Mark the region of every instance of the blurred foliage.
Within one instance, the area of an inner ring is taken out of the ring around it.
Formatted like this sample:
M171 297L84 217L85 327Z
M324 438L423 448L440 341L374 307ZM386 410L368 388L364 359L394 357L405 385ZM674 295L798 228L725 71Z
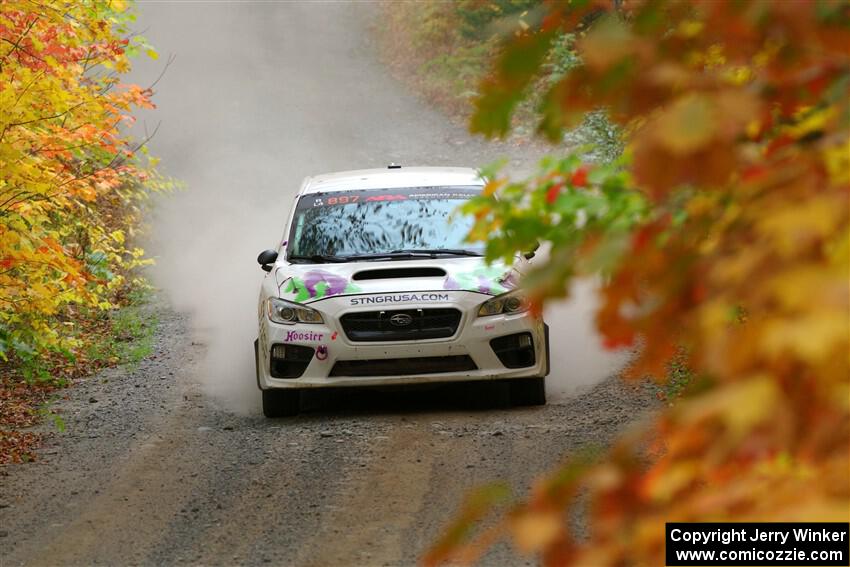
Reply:
M382 4L383 14L379 35L384 43L383 52L393 68L423 96L454 114L466 118L471 107L470 102L478 93L476 87L489 71L490 62L499 52L502 39L527 29L543 16L540 0L460 0L456 2L390 2ZM531 134L536 117L535 110L540 104L543 94L569 70L582 63L575 48L575 34L558 32L554 37L539 78L527 90L516 113L508 119L513 132L520 140ZM577 128L565 133L563 141L567 146L587 148L586 159L593 161L612 161L622 153L623 145L619 128L608 120L605 111L591 112Z
M562 140L568 147L581 149L584 161L608 163L620 158L625 148L622 129L610 121L604 109L597 109L585 113L578 127L564 132ZM572 70L582 66L582 61L576 49L576 33L560 33L554 40L546 63L542 66L545 79L539 90L550 88L561 81ZM538 107L541 101L536 101Z
M479 526L489 511L486 498L471 514L464 511L426 557L426 564L474 560L499 537L508 536L522 553L537 554L548 565L664 565L664 524L673 521L847 521L850 514L850 288L850 96L850 3L845 1L775 2L764 0L689 3L670 0L583 1L552 3L538 25L510 36L482 86L471 128L492 137L507 134L512 115L549 69L544 67L563 34L574 34L575 54L583 64L570 66L548 89L540 107L539 132L557 142L589 113L605 107L607 117L627 134L625 157L610 163L586 164L577 156L545 160L531 180L509 181L493 171L484 195L466 208L477 218L471 239L486 240L488 258L511 257L536 240L552 243L551 259L524 282L538 308L548 299L565 295L571 277L606 272L596 322L609 348L640 344L639 354L627 374L634 377L675 375L668 394L678 401L629 434L599 459L574 459L538 482L527 500L513 505L500 521ZM579 507L577 494L588 496L588 538L577 538L564 519Z
M131 35L126 25L134 19L125 2L74 2L55 0L40 3L6 0L0 12L0 147L0 359L22 365L25 377L45 377L44 365L39 364L50 352L70 356L82 345L74 328L86 310L110 310L127 283L133 269L146 263L143 251L132 244L139 226L141 212L151 192L167 189L168 183L156 175L141 143L131 139L127 132L134 108L152 108L151 90L119 81L130 69L129 55L142 51L155 58L156 54L141 36Z
M459 22L459 32L464 37L476 40L487 40L493 35L494 27L504 25L506 19L514 18L519 19L540 5L539 0L459 0L453 4L455 15Z
M525 283L540 299L566 295L566 280L578 273L600 273L611 276L620 258L630 248L633 229L647 218L648 202L642 194L633 190L631 176L620 161L588 167L577 154L560 159L546 157L541 164L544 174L530 181L512 182L498 175L498 170L484 170L485 177L492 179L481 196L469 200L462 210L476 216L476 222L469 239L486 241L486 256L489 261L500 259L511 262L518 251L533 250L539 242L552 243L551 261L537 271L529 273ZM604 244L589 254L587 235L592 232L604 238Z
M459 4L448 2L388 2L381 4L381 25L377 30L384 55L395 72L412 85L416 92L454 114L462 115L468 112L469 100L476 94L475 87L487 71L487 63L495 53L498 42L498 37L482 28L472 35L483 37L470 38L469 31L461 32L463 17L458 15Z

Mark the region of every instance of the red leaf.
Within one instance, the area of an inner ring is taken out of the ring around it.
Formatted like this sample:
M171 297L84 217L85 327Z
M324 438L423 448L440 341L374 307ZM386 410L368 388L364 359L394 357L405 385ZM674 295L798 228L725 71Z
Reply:
M581 166L572 174L570 182L573 187L586 187L589 168L586 166Z
M546 196L546 202L553 205L560 193L565 183L561 182L552 185L548 190Z

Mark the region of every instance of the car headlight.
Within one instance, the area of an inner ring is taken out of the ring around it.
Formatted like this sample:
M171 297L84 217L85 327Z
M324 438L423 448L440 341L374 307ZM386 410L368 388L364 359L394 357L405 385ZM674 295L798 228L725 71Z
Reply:
M512 314L525 312L530 308L530 304L525 294L518 291L513 291L495 297L488 300L481 304L478 311L478 316L489 316L503 314Z
M300 304L276 298L269 298L267 301L267 310L269 319L276 323L286 324L305 323L318 324L323 323L323 317L318 311Z

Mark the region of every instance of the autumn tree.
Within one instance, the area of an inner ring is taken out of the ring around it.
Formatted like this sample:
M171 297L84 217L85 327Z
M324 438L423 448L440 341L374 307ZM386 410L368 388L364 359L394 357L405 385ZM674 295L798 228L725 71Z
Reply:
M576 33L575 53L581 62L546 92L540 111L540 133L556 141L587 112L601 108L626 132L628 147L622 160L609 164L587 164L575 155L545 161L535 177L519 183L497 177L468 209L478 218L471 238L486 239L489 258L511 257L539 240L552 243L551 260L524 282L537 305L566 292L571 277L606 272L597 322L608 347L638 345L638 354L628 376L665 378L665 366L683 348L696 376L680 400L619 441L602 459L574 458L538 482L527 500L511 506L497 524L476 531L474 524L505 498L502 490L491 487L476 494L426 559L428 563L475 559L494 539L508 535L522 552L541 554L546 563L587 565L664 564L664 523L675 521L847 521L850 514L850 382L848 378L850 238L850 108L850 3L843 1L720 1L629 0L553 2L539 24L510 38L481 90L471 128L492 137L508 132L512 111L527 93L559 36ZM587 538L576 537L565 521L580 492L589 493Z
M131 140L127 132L134 108L151 108L150 91L135 85L122 84L119 78L129 70L129 56L140 49L156 55L138 35L131 39L127 26L132 17L124 2L45 0L3 0L0 4L0 360L12 357L25 364L52 350L66 352L76 344L71 337L75 319L71 306L110 309L114 291L124 284L129 268L142 262L142 251L129 243L140 216L138 207L150 191L162 186L138 155L143 142Z

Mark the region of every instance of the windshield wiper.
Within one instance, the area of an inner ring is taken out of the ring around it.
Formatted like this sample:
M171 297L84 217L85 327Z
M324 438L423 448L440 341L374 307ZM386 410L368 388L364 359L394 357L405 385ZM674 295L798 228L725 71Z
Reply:
M321 254L315 254L313 255L291 255L287 258L290 260L296 260L307 261L315 263L339 263L348 261L348 256L341 256Z
M479 257L483 254L474 251L462 249L401 249L388 252L361 254L344 255L344 256L320 254L308 255L290 255L288 260L296 260L307 261L315 263L338 263L385 259L390 260L398 260L422 258L435 258L440 255L469 256Z
M427 253L411 251L391 251L393 252L361 254L355 254L344 257L349 261L374 260L389 259L402 259L425 258L434 257Z
M365 254L357 254L345 256L346 261L379 260L383 259L392 260L398 260L424 258L435 258L441 255L470 256L479 257L483 255L477 252L461 249L400 249L388 252Z
M432 257L436 257L436 255L445 255L468 256L480 257L483 254L471 250L461 249L405 249L401 250L396 250L392 252L393 254L402 253L423 254L427 254Z

